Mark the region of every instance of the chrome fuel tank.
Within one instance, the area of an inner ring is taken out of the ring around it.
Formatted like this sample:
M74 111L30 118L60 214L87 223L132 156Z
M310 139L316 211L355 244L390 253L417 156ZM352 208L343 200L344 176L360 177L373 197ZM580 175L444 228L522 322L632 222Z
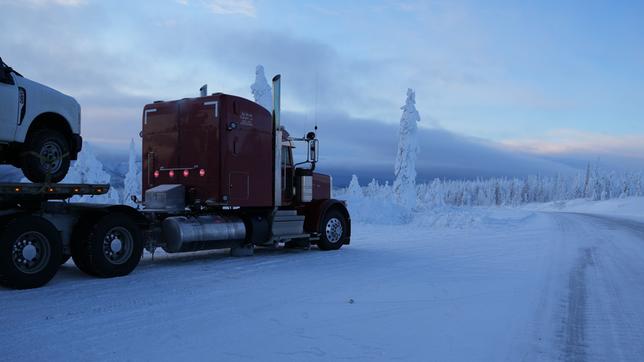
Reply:
M162 233L165 244L164 250L169 253L212 249L216 248L225 247L227 243L244 241L246 237L246 227L242 219L235 217L227 217L215 215L207 215L209 216L187 217L183 216L171 217L165 219L162 224Z

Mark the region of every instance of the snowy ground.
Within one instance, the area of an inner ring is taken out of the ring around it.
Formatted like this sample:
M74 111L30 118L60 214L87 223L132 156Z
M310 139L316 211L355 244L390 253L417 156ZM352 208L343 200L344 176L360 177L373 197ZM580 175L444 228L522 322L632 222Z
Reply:
M171 360L193 358L212 360L358 360L515 361L550 360L593 361L642 360L644 350L644 198L634 198L603 203L582 202L518 209L475 209L456 211L449 218L419 217L410 225L354 225L353 244L337 252L261 250L252 258L229 258L224 251L146 258L133 274L124 278L103 280L86 277L69 262L46 288L26 291L0 290L0 360ZM627 210L629 219L622 219L618 210ZM603 216L582 215L578 212L596 212Z

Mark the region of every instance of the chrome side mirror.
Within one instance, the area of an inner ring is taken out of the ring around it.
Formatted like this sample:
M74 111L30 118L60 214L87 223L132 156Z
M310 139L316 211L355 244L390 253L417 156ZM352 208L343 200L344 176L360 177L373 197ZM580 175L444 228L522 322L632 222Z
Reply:
M308 162L314 163L318 162L319 156L318 152L319 146L319 141L316 139L311 139L313 140L308 140Z

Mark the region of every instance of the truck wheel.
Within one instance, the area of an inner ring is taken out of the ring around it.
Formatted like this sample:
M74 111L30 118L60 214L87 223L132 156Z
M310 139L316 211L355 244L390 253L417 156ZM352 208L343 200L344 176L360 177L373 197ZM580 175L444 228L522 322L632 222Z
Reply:
M347 221L343 213L336 209L333 208L327 211L320 226L320 239L317 243L319 249L324 250L336 250L341 248L347 237Z
M100 219L92 228L87 237L84 247L80 248L86 255L81 259L88 264L84 266L94 275L107 278L127 275L133 271L140 261L143 251L143 238L142 233L137 224L131 221L129 217L123 214L110 214Z
M24 175L31 181L37 183L46 182L57 183L64 179L70 167L70 146L67 140L60 132L48 129L42 129L36 131L28 137L23 147L21 163Z
M71 236L71 245L72 259L77 268L88 275L96 276L96 273L90 268L89 255L87 248L89 235L92 227L96 221L90 218L82 219L77 224Z
M37 288L49 282L57 273L62 257L62 242L58 231L46 220L40 217L32 216L21 216L7 224L0 232L0 284L10 288L21 289Z

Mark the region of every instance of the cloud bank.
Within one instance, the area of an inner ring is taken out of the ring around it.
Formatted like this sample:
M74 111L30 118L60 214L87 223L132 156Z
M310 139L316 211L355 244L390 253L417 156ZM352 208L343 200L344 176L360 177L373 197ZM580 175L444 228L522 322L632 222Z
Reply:
M282 73L285 122L294 129L310 128L317 118L323 146L323 163L345 173L354 171L386 178L392 174L400 109L407 87L416 88L418 109L421 115L421 158L418 164L420 178L508 176L535 173L567 172L599 157L627 167L636 167L638 156L644 153L641 135L595 137L596 133L546 133L549 115L572 114L576 107L589 106L569 97L574 91L551 92L551 87L511 76L533 70L554 69L539 63L534 49L522 58L518 68L508 67L497 55L488 48L505 38L489 33L483 21L468 6L431 2L365 4L296 4L219 0L182 0L163 2L112 2L73 0L30 0L22 2L0 0L3 5L3 20L0 24L0 56L26 76L77 97L83 108L83 137L105 149L126 150L130 139L139 135L143 105L155 101L197 96L200 85L209 83L209 89L251 98L249 90L257 63L265 65L268 74ZM492 135L504 141L497 143L481 139Z

